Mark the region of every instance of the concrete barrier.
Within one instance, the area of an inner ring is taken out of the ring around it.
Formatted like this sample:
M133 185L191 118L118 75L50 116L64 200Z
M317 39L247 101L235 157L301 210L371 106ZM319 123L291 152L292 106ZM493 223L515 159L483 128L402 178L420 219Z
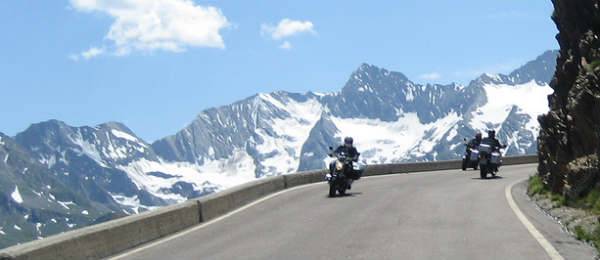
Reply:
M529 164L538 163L538 156L536 155L532 155L530 156L521 156L505 157L503 160L503 165L508 165L525 164Z
M294 174L284 175L284 177L286 188L289 188L302 185L318 182L320 182L324 181L325 175L327 171L325 170L319 170L317 171L312 171L302 172Z
M275 176L257 180L229 189L213 194L207 196L199 199L201 221L207 221L225 214L269 194L285 189L285 183L284 176Z
M198 224L221 216L263 197L284 189L306 184L324 181L325 170L319 170L266 178L257 180L195 200L139 214L72 231L16 246L0 251L0 260L25 259L99 259L114 255L148 242L177 232ZM447 170L460 168L460 160L435 162L370 165L365 171L364 176L369 176L427 171ZM518 156L504 158L504 165L538 163L537 156Z
M379 175L396 174L416 172L427 171L449 170L452 169L460 169L462 162L454 160L455 161L442 161L422 163L413 163L391 164L372 165L368 165L363 175L364 176L372 176Z
M10 247L0 253L6 259L99 259L114 255L134 247L179 231L198 224L200 219L198 201L189 201L181 204L169 206L155 210L83 228L49 237L44 239Z

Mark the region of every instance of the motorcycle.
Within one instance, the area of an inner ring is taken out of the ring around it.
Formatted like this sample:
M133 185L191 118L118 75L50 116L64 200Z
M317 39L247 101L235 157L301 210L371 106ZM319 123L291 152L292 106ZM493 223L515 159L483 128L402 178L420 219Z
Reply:
M477 170L479 165L479 152L478 147L472 147L467 143L467 139L464 139L464 143L465 147L466 147L465 152L462 158L462 170L465 171L469 168L474 168L472 169Z
M496 177L498 171L502 163L502 155L499 150L505 147L494 147L491 145L482 143L479 147L479 159L480 175L481 179L486 179L488 174L490 174L494 177Z
M362 174L364 170L365 165L358 163L352 163L356 158L350 157L344 152L337 153L333 153L333 149L334 148L330 147L330 152L329 156L337 159L332 163L334 167L330 167L330 172L326 176L326 180L329 185L329 197L335 197L337 192L342 196L346 195L346 191L350 188L353 181L359 179Z

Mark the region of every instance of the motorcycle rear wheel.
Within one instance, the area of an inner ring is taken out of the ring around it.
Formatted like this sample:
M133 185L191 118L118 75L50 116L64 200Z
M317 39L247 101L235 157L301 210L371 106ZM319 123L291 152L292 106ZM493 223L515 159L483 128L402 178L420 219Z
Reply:
M487 177L487 171L486 167L482 165L480 168L480 178L482 179L486 179Z

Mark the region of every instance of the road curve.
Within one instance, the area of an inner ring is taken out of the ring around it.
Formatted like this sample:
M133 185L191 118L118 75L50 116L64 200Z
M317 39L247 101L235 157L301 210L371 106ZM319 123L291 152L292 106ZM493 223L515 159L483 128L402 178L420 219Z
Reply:
M285 192L214 223L197 228L193 231L143 249L121 255L118 259L549 259L548 255L511 210L504 195L506 186L532 174L535 169L533 165L505 166L501 173L502 178L481 180L475 171L461 172L456 170L382 176L362 179L355 184L349 196L336 198L327 198L327 184L311 185Z

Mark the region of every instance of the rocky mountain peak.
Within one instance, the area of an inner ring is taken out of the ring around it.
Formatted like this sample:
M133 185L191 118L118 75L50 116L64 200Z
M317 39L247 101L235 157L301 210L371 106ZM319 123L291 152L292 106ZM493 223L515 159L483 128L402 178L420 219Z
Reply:
M400 90L397 87L405 85L408 83L412 84L406 76L399 72L390 71L376 66L364 63L359 66L359 68L353 72L343 88L342 93L356 92L369 93L382 93L385 91L391 91L396 92Z
M551 81L556 67L557 58L559 54L558 50L550 50L545 52L539 56L534 60L529 62L517 69L512 72L508 75L511 79L513 83L518 84L523 84L529 82L533 80L540 85L546 84Z

